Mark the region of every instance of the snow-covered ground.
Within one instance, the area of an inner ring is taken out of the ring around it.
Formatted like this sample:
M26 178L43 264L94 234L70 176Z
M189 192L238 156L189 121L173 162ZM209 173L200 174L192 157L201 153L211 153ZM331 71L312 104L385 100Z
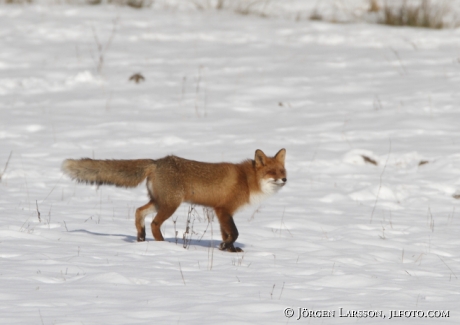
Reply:
M0 324L326 324L458 324L460 320L460 203L453 196L460 193L460 29L429 30L362 24L333 24L300 20L238 15L225 11L176 10L171 7L136 10L127 7L44 5L22 6L0 6L0 173L12 154L0 184ZM170 154L210 162L226 161L237 162L252 157L258 148L273 156L282 147L287 149L288 184L275 196L258 207L240 212L235 218L240 234L237 243L245 253L233 254L215 249L220 240L218 221L209 224L200 206L191 215L193 233L183 242L189 206L185 205L162 227L166 242L155 242L149 232L147 242L135 243L134 210L147 202L146 188L127 189L86 186L72 182L59 171L64 158L94 157L102 159L157 158ZM298 308L336 312L334 318L299 317ZM385 318L339 317L353 310L382 311ZM417 310L430 317L392 317L391 310ZM141 73L146 81L137 84L128 79L135 73ZM428 311L449 311L449 317L436 317ZM294 308L293 318L284 316L287 308Z

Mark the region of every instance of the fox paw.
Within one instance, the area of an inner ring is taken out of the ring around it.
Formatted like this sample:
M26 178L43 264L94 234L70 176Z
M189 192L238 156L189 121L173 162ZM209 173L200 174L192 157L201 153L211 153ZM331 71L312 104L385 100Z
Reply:
M223 251L234 252L243 252L243 250L242 249L238 247L234 247L233 243L229 243L223 242L219 245L219 249Z
M146 235L145 228L141 229L141 230L137 232L137 241L140 242L144 242L146 239Z

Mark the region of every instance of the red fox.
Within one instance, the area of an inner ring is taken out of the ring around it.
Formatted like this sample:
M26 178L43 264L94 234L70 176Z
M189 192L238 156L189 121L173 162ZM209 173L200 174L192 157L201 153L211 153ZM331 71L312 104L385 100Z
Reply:
M239 233L233 219L234 213L243 206L255 203L275 193L286 184L285 156L286 150L282 149L273 157L268 157L260 150L256 150L254 160L249 159L237 164L224 162L220 163L208 163L189 160L174 156L168 156L155 160L149 159L127 160L96 160L85 158L77 160L69 159L65 160L62 165L62 171L73 179L82 182L99 185L108 184L123 187L137 187L145 178L150 201L136 210L135 223L137 230L137 241L145 241L146 235L144 218L150 213L157 212L151 224L152 233L155 240L160 241L164 240L160 230L161 225L172 215L182 202L187 202L213 208L219 221L223 242L219 245L219 249L232 252L241 252L240 248L233 247Z

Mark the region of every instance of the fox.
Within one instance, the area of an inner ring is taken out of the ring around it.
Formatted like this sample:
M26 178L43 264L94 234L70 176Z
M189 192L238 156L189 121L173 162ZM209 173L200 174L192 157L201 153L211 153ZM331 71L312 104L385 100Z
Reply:
M285 165L286 149L282 148L274 157L268 157L262 150L256 149L254 159L248 159L238 163L221 162L217 163L212 163L190 160L171 155L158 159L112 160L96 160L88 158L74 159L66 159L62 164L61 168L64 174L77 181L89 184L104 185L113 185L126 188L135 187L145 180L149 199L148 203L136 209L135 218L135 225L137 232L137 241L142 242L146 240L145 220L146 216L152 213L157 213L150 224L153 237L157 242L165 240L160 229L163 223L170 217L183 202L204 206L213 209L220 225L222 240L218 247L221 251L236 252L243 252L241 248L233 246L239 234L233 218L236 212L246 206L256 204L276 193L287 183L287 175Z

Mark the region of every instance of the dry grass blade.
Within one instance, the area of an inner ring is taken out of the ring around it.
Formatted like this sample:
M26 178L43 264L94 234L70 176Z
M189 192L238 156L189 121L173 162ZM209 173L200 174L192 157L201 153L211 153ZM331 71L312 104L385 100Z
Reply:
M184 285L186 285L185 279L182 271L180 261L179 263L179 268L181 275Z
M153 6L154 0L107 0L107 3L112 4L114 4L120 6L127 6L138 9L149 7ZM89 4L96 5L103 3L103 1L101 0L87 0L85 1Z
M453 274L455 278L458 279L457 275L454 273L454 272L445 262L439 255L436 255L444 264L451 272L452 276Z
M445 25L444 18L449 11L446 3L442 4L437 3L433 4L428 0L421 0L417 3L410 3L406 0L404 0L398 5L390 5L386 0L383 7L380 11L382 12L382 17L378 23L393 26L406 26L439 29L446 27ZM373 8L377 8L371 4L376 1L371 1L369 5Z
M379 197L380 192L382 185L382 178L384 173L387 166L388 161L391 154L391 139L389 142L389 153L382 171L381 176L380 174L379 187L377 193L376 198L373 209L372 210L370 223L372 223L373 217L377 204Z
M98 52L97 69L98 73L101 73L104 63L104 57L106 52L110 47L115 36L117 30L117 26L119 21L119 17L118 17L113 20L113 24L111 33L105 45L102 44L99 39L96 31L93 25L91 27L96 46Z
M367 156L363 155L361 155L364 161L364 162L375 165L377 166L378 164L379 163L375 160Z
M32 2L32 0L5 0L4 3L7 4L31 4Z
M134 81L135 83L139 83L145 81L145 77L140 73L136 73L132 75L129 79L130 81Z
M0 183L2 179L2 178L4 175L7 169L10 159L12 155L12 151L11 151L8 158L2 173L0 173Z
M36 209L39 222L41 223L41 212L40 214L38 207L38 203L36 199Z
M381 8L377 0L369 0L369 6L368 11L371 12L378 12L382 9Z
M255 0L251 1L239 2L237 6L234 11L239 14L246 15L252 14L256 14L263 17L266 17L265 10L269 2L269 0ZM262 8L257 10L253 8L257 7L260 7L261 4Z
M315 21L321 21L323 20L323 16L319 13L317 9L315 8L310 14L309 19Z

